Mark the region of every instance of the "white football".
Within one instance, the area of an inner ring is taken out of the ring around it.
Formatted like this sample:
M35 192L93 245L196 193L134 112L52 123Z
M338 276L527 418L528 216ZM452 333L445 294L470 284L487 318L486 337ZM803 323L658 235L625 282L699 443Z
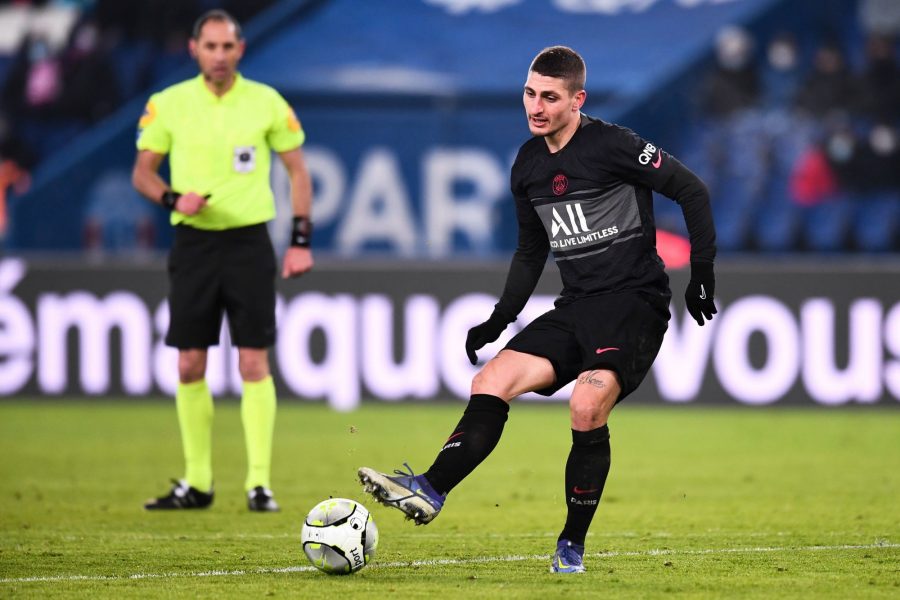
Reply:
M302 529L301 538L304 552L311 563L320 570L330 574L348 574L358 571L373 560L378 541L378 530L368 510L356 501L340 498L332 498L319 503L308 513Z

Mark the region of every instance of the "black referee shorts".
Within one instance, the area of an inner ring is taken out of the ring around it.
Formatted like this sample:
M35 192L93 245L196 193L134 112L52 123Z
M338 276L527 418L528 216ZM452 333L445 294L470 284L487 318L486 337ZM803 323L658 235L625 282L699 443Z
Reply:
M611 370L617 373L622 387L618 402L636 389L648 372L660 349L670 316L667 297L656 297L637 292L629 292L582 298L555 308L537 318L509 341L505 348L546 358L550 361L556 374L554 385L536 392L543 395L551 395L587 370L602 369Z
M181 349L204 348L218 344L223 314L227 314L233 344L238 347L267 348L275 343L275 295L276 261L266 225L262 224L220 231L202 230L183 225L176 226L173 245L168 258L170 324L165 344Z

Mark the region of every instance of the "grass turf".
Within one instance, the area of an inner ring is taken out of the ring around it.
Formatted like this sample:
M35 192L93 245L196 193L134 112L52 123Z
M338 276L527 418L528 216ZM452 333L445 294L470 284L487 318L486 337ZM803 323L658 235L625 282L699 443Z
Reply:
M613 468L587 543L586 575L558 576L548 574L549 557L564 519L563 468L570 440L565 406L514 405L503 440L489 459L453 492L442 515L428 527L416 527L363 495L354 474L362 464L389 471L404 460L423 471L462 413L462 405L366 405L357 412L341 415L316 404L282 402L277 423L273 487L284 510L278 514L249 514L242 489L245 462L238 404L232 400L217 402L214 438L215 506L205 511L150 513L141 510L142 500L168 490L167 476L181 475L181 449L172 402L6 401L0 406L0 597L385 597L591 597L601 594L619 597L900 597L900 410L774 410L619 407L611 420ZM309 568L298 542L303 516L317 501L332 496L358 499L371 509L381 532L376 562L351 577L330 577Z

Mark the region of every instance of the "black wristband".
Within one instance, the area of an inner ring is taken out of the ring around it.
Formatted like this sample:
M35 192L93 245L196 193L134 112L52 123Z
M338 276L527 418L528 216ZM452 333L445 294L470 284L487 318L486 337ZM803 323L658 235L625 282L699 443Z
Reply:
M309 248L311 244L312 227L312 223L308 217L300 216L295 216L292 223L291 238L290 245L294 247Z
M170 211L174 211L178 200L181 194L178 193L172 190L167 190L163 192L160 198L160 202L163 207Z

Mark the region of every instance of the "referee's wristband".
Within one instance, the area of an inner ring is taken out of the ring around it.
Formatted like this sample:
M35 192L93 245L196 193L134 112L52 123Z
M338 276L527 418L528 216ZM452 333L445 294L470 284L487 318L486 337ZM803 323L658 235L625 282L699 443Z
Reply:
M292 221L291 238L290 245L294 247L309 248L311 244L312 226L312 222L308 217L300 216L295 216Z
M170 211L174 211L178 200L180 197L182 195L172 190L167 190L163 192L160 198L160 202L163 207Z

